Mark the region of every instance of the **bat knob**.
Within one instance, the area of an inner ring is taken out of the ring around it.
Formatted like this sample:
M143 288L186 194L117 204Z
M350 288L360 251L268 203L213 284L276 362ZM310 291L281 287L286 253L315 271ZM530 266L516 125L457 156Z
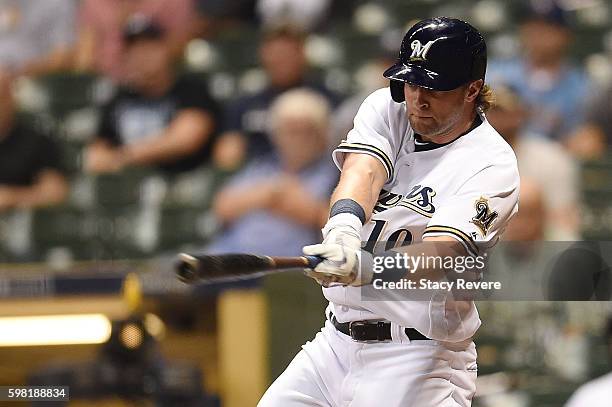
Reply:
M180 253L178 256L178 260L175 266L176 273L179 280L185 283L191 283L197 280L198 274L197 275L198 267L198 260L194 257L188 254L184 253Z

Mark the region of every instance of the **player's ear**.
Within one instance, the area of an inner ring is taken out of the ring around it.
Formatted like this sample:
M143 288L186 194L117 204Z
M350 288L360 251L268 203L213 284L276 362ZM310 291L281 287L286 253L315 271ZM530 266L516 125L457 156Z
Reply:
M465 99L466 102L471 102L475 101L484 85L484 80L480 79L476 81L474 81L469 83L467 87Z

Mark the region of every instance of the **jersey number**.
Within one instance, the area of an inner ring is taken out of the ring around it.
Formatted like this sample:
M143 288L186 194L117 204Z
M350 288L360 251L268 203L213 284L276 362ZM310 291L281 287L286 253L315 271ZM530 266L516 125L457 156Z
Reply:
M409 230L402 228L393 232L389 237L385 244L384 251L390 250L394 248L410 245L412 242L413 236ZM375 224L373 229L363 249L364 250L373 253L379 249L379 239L388 221L384 220L374 220Z

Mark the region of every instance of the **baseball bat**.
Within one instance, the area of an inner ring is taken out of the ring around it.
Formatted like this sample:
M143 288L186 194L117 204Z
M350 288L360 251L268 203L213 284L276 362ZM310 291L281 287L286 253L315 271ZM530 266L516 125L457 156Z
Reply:
M179 253L175 268L178 279L190 285L198 281L210 282L219 281L235 281L243 279L252 278L284 270L299 268L314 268L324 259L317 256L275 257L250 254L197 255L185 253Z

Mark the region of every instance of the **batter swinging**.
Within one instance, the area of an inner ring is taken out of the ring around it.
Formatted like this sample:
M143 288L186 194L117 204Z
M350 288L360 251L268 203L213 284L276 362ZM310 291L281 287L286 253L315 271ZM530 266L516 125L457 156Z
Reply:
M362 241L369 252L382 242L384 249L403 246L399 251L416 255L432 243L445 243L437 255L481 256L496 243L509 220L518 208L519 177L515 155L509 146L489 124L484 114L490 103L491 92L484 82L486 67L486 44L480 33L467 22L441 17L420 21L408 31L402 43L398 62L383 74L390 79L390 87L375 91L363 103L354 120L354 127L332 156L343 174L333 195L329 221L323 230L323 243L304 248L304 253L326 258L309 275L324 286L323 291L329 302L325 327L298 354L280 377L272 384L259 403L261 407L331 406L372 407L420 407L471 406L477 371L476 352L472 337L481 323L473 301L458 301L449 293L436 292L429 297L406 301L393 300L392 293L381 291L379 300L363 300L362 288L373 283L372 267L360 267ZM409 278L431 277L426 270L416 270Z

